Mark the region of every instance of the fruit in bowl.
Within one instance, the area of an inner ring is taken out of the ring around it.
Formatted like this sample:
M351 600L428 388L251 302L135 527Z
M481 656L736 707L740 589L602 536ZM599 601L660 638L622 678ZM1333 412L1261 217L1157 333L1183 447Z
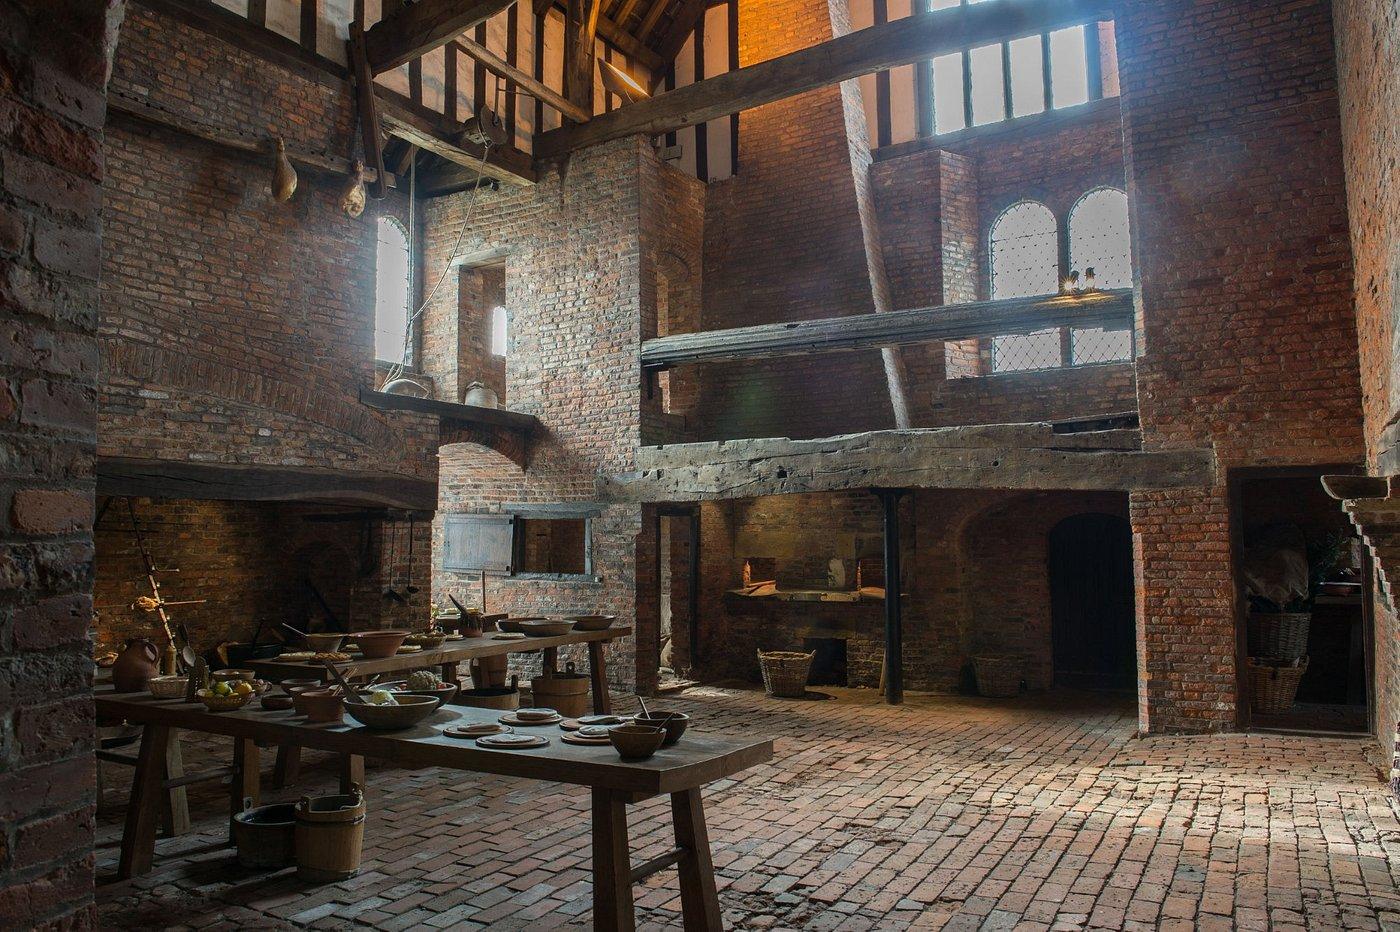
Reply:
M228 711L241 708L251 700L257 691L253 685L243 680L233 682L226 680L216 680L208 687L196 691L196 696L211 711Z

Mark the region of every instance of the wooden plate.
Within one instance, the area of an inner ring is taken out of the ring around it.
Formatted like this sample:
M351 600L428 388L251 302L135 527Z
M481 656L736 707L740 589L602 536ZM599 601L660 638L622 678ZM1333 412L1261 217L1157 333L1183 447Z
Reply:
M591 738L583 737L571 732L564 732L561 736L561 741L574 745L595 746L607 746L611 744L610 739L605 736L601 738Z
M308 651L299 651L297 652L288 652L281 654L276 658L278 661L293 662L301 662L310 661L314 656L314 652Z
M422 645L402 645L397 650L396 654L409 654L423 651Z
M526 720L518 719L513 712L501 716L498 720L501 724L512 726L521 726L528 727L553 725L561 723L564 718L559 715L546 719Z
M455 738L472 739L493 735L514 733L510 727L496 723L475 723L468 725L456 724L444 726L441 730L444 735Z
M537 735L525 736L509 733L505 734L484 736L476 739L477 745L489 749L524 749L544 746L549 743L549 738Z
M528 636L521 632L500 632L491 636L493 640L504 640L508 641L523 640Z

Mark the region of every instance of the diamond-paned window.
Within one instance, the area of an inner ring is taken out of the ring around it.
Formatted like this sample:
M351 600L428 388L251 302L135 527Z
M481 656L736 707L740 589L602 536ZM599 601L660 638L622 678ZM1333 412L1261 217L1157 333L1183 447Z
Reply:
M1083 196L1071 212L1068 225L1071 267L1085 274L1091 267L1095 272L1095 285L1102 289L1131 288L1133 283L1128 200L1124 192L1110 188L1099 188ZM1130 330L1110 331L1099 328L1085 328L1071 331L1071 365L1080 365L1127 360L1133 357L1133 335Z
M993 299L999 299L1054 294L1058 291L1058 225L1054 214L1042 204L1032 201L1022 201L1007 208L992 226L989 242L991 265L991 290ZM1062 364L1059 329L1050 329L1029 334L996 337L993 341L993 372L1021 371L1057 367Z

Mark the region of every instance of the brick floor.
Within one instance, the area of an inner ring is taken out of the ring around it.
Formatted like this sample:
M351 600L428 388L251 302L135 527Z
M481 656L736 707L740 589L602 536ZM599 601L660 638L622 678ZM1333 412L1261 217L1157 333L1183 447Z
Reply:
M1040 696L1017 703L913 696L904 708L885 707L870 692L842 691L834 702L780 702L747 691L695 688L665 705L687 709L708 730L778 736L775 762L705 791L712 843L727 926L746 929L1290 929L1400 929L1400 819L1363 741L1273 736L1134 737L1134 708L1076 695ZM289 871L268 875L239 868L223 842L223 803L216 786L195 790L196 830L158 843L156 871L135 882L99 887L101 918L107 928L216 928L539 929L589 925L590 900L587 796L562 785L430 770L413 772L369 765L370 806L363 871L349 882L318 887L299 883ZM640 923L649 928L679 928L679 899L672 870L636 887ZM635 863L666 848L669 827L659 799L630 812ZM99 829L99 869L111 878L124 793L110 789ZM325 760L305 772L303 788L331 785L330 764ZM111 772L109 787L127 778Z

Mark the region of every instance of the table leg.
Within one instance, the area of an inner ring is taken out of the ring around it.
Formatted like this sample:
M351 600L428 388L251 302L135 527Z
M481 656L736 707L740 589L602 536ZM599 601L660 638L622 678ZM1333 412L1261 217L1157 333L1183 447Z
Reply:
M164 816L167 836L179 836L189 831L190 825L186 788L181 786L168 790L163 800ZM178 730L171 729L167 743L164 773L165 779L176 779L184 776L181 745Z
M234 772L230 781L230 840L232 840L232 816L244 810L244 799L250 799L253 806L260 804L260 751L254 739L242 738L234 738L233 767Z
M611 714L611 705L606 673L606 664L604 650L604 641L590 641L588 645L594 714Z
M689 932L719 932L722 928L721 916L700 788L694 788L671 795L673 825L677 847L685 850L678 863L679 880L681 891L684 928Z
M441 665L442 669L442 673L441 677L443 681L451 684L460 685L460 678L458 674L458 665L456 661L445 662Z
M152 866L157 819L160 811L165 756L171 730L164 726L146 725L143 730L121 844L118 877L123 880L149 872Z
M287 786L296 784L299 778L300 756L301 746L283 744L278 747L274 770L273 785L275 789L281 789Z
M543 672L546 676L557 672L558 668L557 658L558 650L556 647L543 648Z
M354 786L360 786L363 790L365 781L364 756L355 754L341 755L340 764L340 794L349 794Z
M631 884L630 856L625 799L617 792L594 787L592 794L593 862L593 927L600 932L632 932L635 928L635 915Z

